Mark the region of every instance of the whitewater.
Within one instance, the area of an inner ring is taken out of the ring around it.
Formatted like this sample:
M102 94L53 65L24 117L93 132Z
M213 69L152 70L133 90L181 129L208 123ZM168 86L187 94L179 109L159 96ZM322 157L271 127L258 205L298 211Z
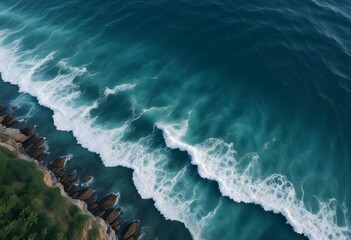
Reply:
M319 211L313 213L307 208L302 200L297 198L294 185L284 176L277 173L265 178L252 178L260 157L255 155L244 170L239 170L236 166L242 163L235 157L234 143L227 143L217 138L210 138L203 142L191 145L182 140L188 131L187 118L179 122L168 123L161 120L154 123L154 134L157 129L161 130L167 147L156 149L150 148L150 143L153 136L142 137L137 141L126 141L124 137L130 129L131 123L149 110L144 109L141 113L134 114L121 126L110 128L98 122L96 118L89 113L98 107L108 96L131 90L136 87L136 83L124 83L101 92L99 98L89 103L81 103L79 87L73 80L78 76L93 75L87 65L81 66L70 66L70 59L57 59L56 52L52 51L44 57L32 56L33 51L20 52L21 39L5 46L4 42L12 33L8 31L0 31L0 71L3 80L19 87L20 92L28 93L36 98L40 104L52 110L54 123L59 131L71 131L78 143L92 152L98 153L106 167L121 166L133 169L133 182L141 197L145 199L152 199L157 209L168 219L179 221L184 223L191 233L194 239L204 239L203 232L217 211L217 207L207 212L200 208L194 208L192 204L201 198L201 190L184 189L180 191L192 191L192 200L177 190L180 184L185 181L186 167L177 173L166 173L167 149L177 149L187 152L191 158L191 163L197 167L199 175L204 179L216 181L222 194L236 202L252 203L259 205L266 211L282 214L297 233L303 234L310 239L350 239L351 229L349 225L339 227L336 221L336 210L333 206L337 199L331 199L327 202L319 201ZM57 62L56 66L59 70L56 76L48 80L42 81L39 71L53 60ZM134 101L133 106L139 104Z

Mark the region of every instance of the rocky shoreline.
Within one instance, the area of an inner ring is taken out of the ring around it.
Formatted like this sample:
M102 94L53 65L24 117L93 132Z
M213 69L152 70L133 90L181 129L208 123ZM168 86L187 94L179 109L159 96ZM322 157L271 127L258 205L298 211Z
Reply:
M140 229L140 221L136 220L122 227L120 218L123 213L122 209L115 206L118 200L118 195L113 193L108 194L101 199L98 199L94 189L88 186L94 177L88 175L81 180L79 174L76 170L69 172L64 168L68 157L64 156L56 158L47 165L44 162L45 159L49 158L50 154L47 150L46 138L34 133L37 126L31 126L21 127L25 122L19 121L11 115L11 110L2 104L0 104L0 139L11 149L31 159L41 167L50 179L52 185L60 187L62 195L66 197L80 208L87 214L95 220L100 222L106 230L106 239L139 240L144 234L144 229Z

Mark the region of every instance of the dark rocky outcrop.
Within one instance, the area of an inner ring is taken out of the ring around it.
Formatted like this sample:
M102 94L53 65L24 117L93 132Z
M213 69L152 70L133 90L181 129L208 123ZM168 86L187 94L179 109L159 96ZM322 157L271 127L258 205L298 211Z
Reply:
M135 220L126 227L122 227L126 224L120 224L120 218L123 214L122 208L114 208L118 199L118 195L112 193L105 196L101 199L97 201L97 196L94 189L86 186L93 181L93 176L86 176L80 183L80 177L76 170L67 172L64 167L69 157L64 156L57 158L47 165L48 168L55 177L57 181L62 184L65 192L72 198L82 200L87 204L87 208L94 216L102 218L109 226L108 231L114 230L118 238L126 240L138 240L143 234L138 231L140 220ZM18 144L18 148L21 152L26 154L36 160L41 164L45 164L43 161L51 155L47 151L46 138L34 133L36 126L29 126L25 127L20 130L17 128L11 128L11 126L17 126L26 121L19 121L12 117L10 113L7 112L7 108L2 104L0 104L0 122L2 126L2 131Z
M140 221L139 220L135 220L135 221L131 223L127 229L127 230L124 235L123 238L125 240L126 240L130 237L135 234L140 224Z
M56 168L62 168L64 167L67 160L67 157L63 156L63 157L56 158L49 166Z
M121 209L119 208L115 209L114 207L113 209L111 209L107 211L106 212L102 217L106 222L106 223L110 224L116 220L117 220L117 219L120 215Z
M116 197L118 196L114 194L110 194L106 196L99 201L98 202L99 208L105 210L107 210L113 207L116 203L118 197Z
M79 194L78 199L83 200L83 201L87 200L91 197L94 192L95 191L91 188L88 188L86 189Z
M32 126L28 126L20 130L21 133L27 136L29 136L33 134L36 129L36 125Z

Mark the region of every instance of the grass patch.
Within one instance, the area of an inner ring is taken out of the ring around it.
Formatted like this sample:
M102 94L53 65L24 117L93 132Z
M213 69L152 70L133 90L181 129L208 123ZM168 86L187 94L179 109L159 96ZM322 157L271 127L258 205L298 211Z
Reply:
M43 174L34 163L17 159L17 154L4 148L0 147L0 239L44 239L53 239L57 240L70 239L81 239L83 229L89 217L84 215L79 208L71 203L61 195L58 188L51 188L46 185L43 180Z

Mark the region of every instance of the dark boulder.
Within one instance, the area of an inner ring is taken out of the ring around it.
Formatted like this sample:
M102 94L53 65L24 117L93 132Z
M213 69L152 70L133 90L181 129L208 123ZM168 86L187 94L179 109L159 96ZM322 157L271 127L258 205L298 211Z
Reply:
M93 177L92 176L88 176L84 178L82 182L84 184L89 184L93 179Z
M126 240L131 236L136 233L137 230L140 224L140 221L138 220L136 220L130 224L126 232L123 237L124 240Z
M115 209L114 207L113 209L111 209L107 210L105 214L104 214L102 218L109 224L110 224L118 218L120 214L121 210L120 208Z
M133 235L134 240L138 240L142 237L142 233L141 232L137 232L137 233Z
M94 192L95 191L91 188L88 188L86 189L82 192L79 194L78 199L85 201L86 200L90 198Z
M37 148L41 146L45 143L46 139L45 137L40 137L37 141L32 144L32 147Z
M90 203L92 204L88 204L88 210L91 212L96 209L97 209L98 205L95 203Z
M98 217L102 217L105 213L105 211L103 210L101 210L97 208L91 211L91 212L94 216Z
M67 157L63 156L64 157L60 157L56 159L51 163L52 167L58 168L62 168L64 167L67 160Z
M96 194L94 192L91 197L85 201L88 205L96 202L97 198Z
M110 194L106 196L105 197L98 201L99 208L104 209L102 210L107 210L113 207L116 203L117 199L117 195L114 194Z
M27 136L28 136L32 135L36 128L36 125L32 126L29 126L24 128L20 130L21 133Z
M36 159L37 160L40 162L41 162L47 158L50 154L51 153L43 153L39 155Z
M40 137L37 135L31 135L27 140L22 143L23 148L27 148L28 147L35 142L39 140Z

